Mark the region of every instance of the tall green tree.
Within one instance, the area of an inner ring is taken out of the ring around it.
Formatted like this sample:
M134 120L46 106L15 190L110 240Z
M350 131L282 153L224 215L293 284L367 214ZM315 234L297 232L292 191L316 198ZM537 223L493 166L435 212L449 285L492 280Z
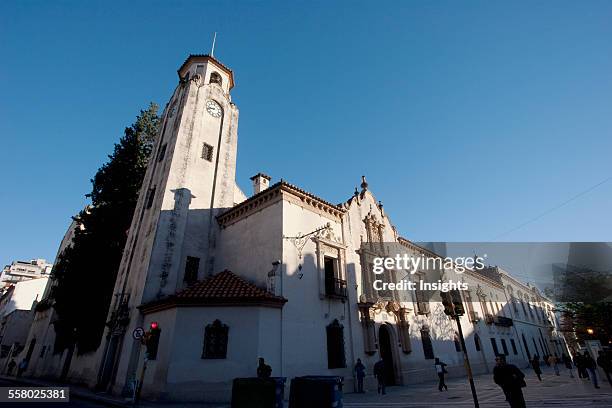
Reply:
M93 190L87 195L91 200L91 205L79 213L78 218L84 228L76 230L72 246L61 254L54 270L55 287L52 293L53 301L58 317L55 327L56 333L56 352L76 343L80 353L96 349L101 341L115 281L140 190L159 125L158 106L152 102L147 109L140 112L134 124L125 129L123 137L115 144L113 152L91 180Z

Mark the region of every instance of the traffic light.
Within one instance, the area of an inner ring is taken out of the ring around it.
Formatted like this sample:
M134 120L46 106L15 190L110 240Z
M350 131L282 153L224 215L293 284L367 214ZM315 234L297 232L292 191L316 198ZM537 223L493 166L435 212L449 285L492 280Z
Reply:
M152 322L150 325L150 330L146 333L144 338L145 342L147 357L150 360L155 360L156 358L159 344L159 340L161 331L157 322Z
M446 315L453 316L455 312L453 303L451 295L449 292L445 292L441 291L440 294L444 308L444 312Z
M454 306L454 310L456 314L456 315L461 316L465 314L465 310L462 301L460 292L457 290L452 290L451 293L452 302Z
M444 308L444 314L451 316L461 316L465 314L465 310L462 302L460 292L455 290L448 292L440 292L440 294Z

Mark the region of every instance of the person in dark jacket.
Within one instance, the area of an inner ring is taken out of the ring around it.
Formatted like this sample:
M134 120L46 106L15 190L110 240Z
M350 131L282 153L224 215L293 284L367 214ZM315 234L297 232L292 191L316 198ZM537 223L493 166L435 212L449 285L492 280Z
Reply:
M259 358L259 364L257 368L257 377L260 378L270 378L271 376L272 370L270 366L266 364L264 358Z
M376 363L375 364L373 370L374 375L376 378L378 382L378 393L383 395L386 394L385 385L385 365L383 360L382 358Z
M612 362L610 361L610 357L604 351L600 350L598 353L597 364L601 367L605 374L609 383L612 387L612 380L610 376L610 372L612 371Z
M496 365L493 371L494 382L501 387L511 408L526 408L524 397L522 391L522 387L526 386L524 379L525 376L518 367L506 363L505 356L501 355L496 357Z
M447 372L446 368L444 368L448 365L440 361L439 358L435 358L434 368L435 367L436 368L436 372L439 378L438 388L440 392L444 389L448 390L448 388L446 384L445 383L445 375Z
M539 356L540 355L534 355L533 359L531 360L531 364L535 374L537 375L539 381L542 381L541 375L542 373L540 365Z
M358 358L354 368L355 373L357 381L357 393L364 393L363 385L363 381L365 376L365 367L361 361L362 360Z
M583 356L583 360L585 368L588 370L589 376L593 384L596 389L599 389L597 376L596 371L596 365L595 361L590 355L587 351L585 351Z

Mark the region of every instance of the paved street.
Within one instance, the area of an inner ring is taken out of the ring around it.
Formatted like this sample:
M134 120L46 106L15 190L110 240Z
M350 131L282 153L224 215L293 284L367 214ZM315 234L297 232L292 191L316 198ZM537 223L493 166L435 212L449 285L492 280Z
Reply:
M544 370L543 381L539 382L530 369L525 369L527 387L523 389L528 407L543 407L547 406L564 407L576 407L580 406L597 407L612 407L612 388L609 383L600 381L600 389L595 389L591 383L587 380L569 378L567 371L563 370L558 378L547 369ZM386 396L378 396L375 391L364 394L346 394L344 399L346 408L379 408L388 407L392 408L439 407L473 407L473 402L469 385L466 379L452 379L447 381L448 391L442 392L437 391L437 383L400 387L389 387ZM492 375L483 375L475 378L480 407L508 407L501 390L492 380Z

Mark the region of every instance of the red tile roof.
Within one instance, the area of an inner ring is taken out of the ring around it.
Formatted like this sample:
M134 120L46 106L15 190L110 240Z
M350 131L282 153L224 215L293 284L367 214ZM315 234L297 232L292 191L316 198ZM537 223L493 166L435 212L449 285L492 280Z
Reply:
M214 276L197 282L169 297L141 305L140 308L144 314L155 311L180 306L253 306L282 307L287 300L282 297L274 295L241 278L230 271L226 270Z

